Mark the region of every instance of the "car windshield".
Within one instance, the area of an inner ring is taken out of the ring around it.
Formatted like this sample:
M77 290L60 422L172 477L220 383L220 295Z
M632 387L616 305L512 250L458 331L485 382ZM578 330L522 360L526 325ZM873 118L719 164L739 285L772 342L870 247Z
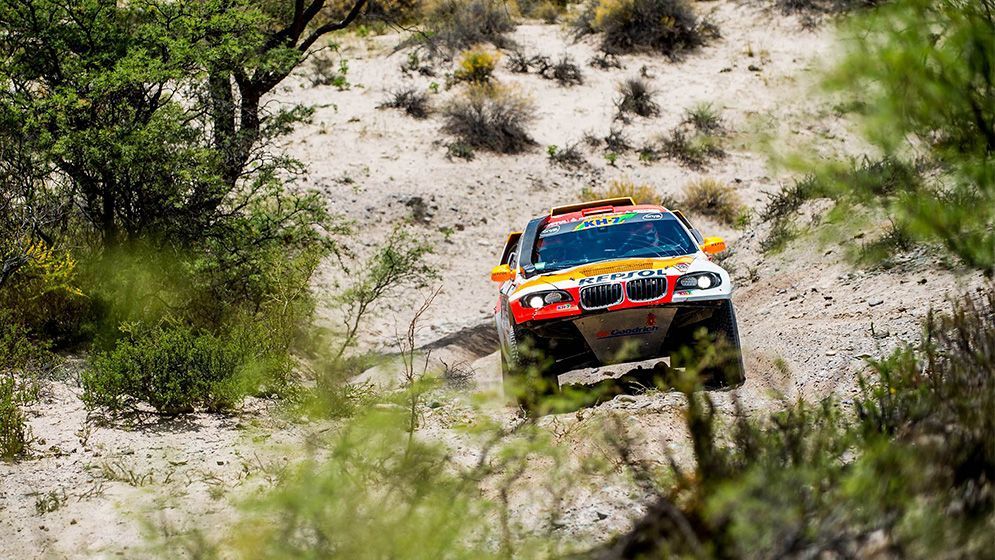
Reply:
M666 212L633 212L597 216L577 221L547 226L540 232L534 248L533 262L537 271L544 272L563 269L593 262L624 258L670 257L692 254L698 249L673 214Z

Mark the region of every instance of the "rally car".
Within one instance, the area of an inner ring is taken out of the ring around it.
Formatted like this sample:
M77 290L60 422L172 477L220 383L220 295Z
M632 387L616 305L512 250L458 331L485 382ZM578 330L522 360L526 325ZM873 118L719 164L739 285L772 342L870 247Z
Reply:
M547 389L557 389L557 375L572 369L669 357L686 360L701 348L702 329L714 339L722 339L732 358L703 371L707 381L719 386L740 385L745 376L734 307L730 298L733 288L730 275L710 258L727 247L720 237L703 237L681 212L656 205L636 205L631 198L615 198L552 208L549 214L532 219L523 231L510 234L498 265L491 271L491 279L501 284L495 312L506 393L521 395L521 384L536 385L536 377Z

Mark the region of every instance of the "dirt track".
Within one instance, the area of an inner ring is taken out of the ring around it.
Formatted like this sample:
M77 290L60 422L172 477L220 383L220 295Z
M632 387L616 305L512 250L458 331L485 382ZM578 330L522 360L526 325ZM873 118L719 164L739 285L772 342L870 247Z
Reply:
M471 367L478 391L496 391L499 374L486 326L496 295L487 275L506 233L553 204L576 198L582 187L625 177L676 195L687 180L708 175L735 184L744 202L756 211L786 177L771 169L760 138L775 134L797 148L811 143L826 153L858 153L860 148L826 103L811 102L810 76L832 53L831 30L803 31L798 21L737 1L698 3L721 28L723 39L678 63L650 56L624 56L625 69L602 71L585 65L594 52L593 42L571 43L557 26L522 24L514 35L528 53L569 54L584 67L585 85L566 89L533 75L515 75L500 67L496 78L529 91L538 105L538 119L532 128L538 146L532 153L509 157L480 154L471 162L447 160L436 120L416 121L400 113L375 109L387 91L405 80L398 69L406 54L388 55L398 36L348 39L343 52L350 61L350 91L291 82L278 96L319 106L313 124L295 133L287 148L310 166L304 187L327 194L330 208L358 222L357 251L362 256L392 225L413 220L412 206L423 205L414 228L438 248L432 258L443 290L418 336L422 344L432 343L435 358ZM176 529L225 527L234 512L231 502L283 468L312 427L287 423L270 413L268 403L253 400L239 417L195 415L189 419L138 426L85 427L86 416L72 379L50 383L44 400L30 408L36 455L29 460L0 467L0 557L35 558L141 556L144 521ZM865 356L878 356L919 334L918 323L930 306L976 285L977 277L958 278L925 256L913 256L893 271L861 272L846 263L845 252L860 242L855 231L826 242L806 240L771 258L759 255L763 223L739 232L691 215L705 233L725 236L735 253L730 259L739 286L734 296L747 357L748 381L740 390L712 395L719 407L729 412L734 395L751 414L770 411L786 399L850 398ZM729 125L728 156L697 172L665 160L644 165L630 152L611 167L598 151L585 152L591 166L585 171L569 171L549 164L544 146L578 143L586 132L604 136L612 124L615 83L644 69L657 89L664 114L654 119L639 119L625 128L634 145L672 128L695 102L713 102ZM620 419L645 459L662 463L668 454L687 462L680 395L651 392L619 396L608 402L540 421L580 454L592 452L590 433L610 417ZM538 470L525 476L514 508L523 523L593 540L623 529L639 511L639 498L621 477L576 491L553 528L531 518L538 506L527 491ZM470 414L464 393L426 413L421 435L448 443L457 457L474 458L475 445L450 427ZM398 325L406 325L418 296L394 297L362 337L365 347L390 348ZM329 262L316 289L331 294L353 274ZM64 501L57 511L39 514L35 501L51 493ZM513 410L494 405L485 412L505 423L514 422ZM563 382L593 382L606 371L565 375ZM366 376L389 384L397 372L383 368ZM422 88L442 78L410 78ZM457 92L440 92L437 104Z

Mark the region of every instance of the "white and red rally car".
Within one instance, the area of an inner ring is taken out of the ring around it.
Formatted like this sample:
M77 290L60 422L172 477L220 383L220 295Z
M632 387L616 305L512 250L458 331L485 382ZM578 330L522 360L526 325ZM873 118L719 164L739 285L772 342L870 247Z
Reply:
M739 385L745 377L736 319L731 297L733 288L729 274L709 257L726 249L722 238L703 238L682 213L654 205L635 205L631 198L616 198L553 208L549 214L530 220L524 231L510 234L499 265L492 270L491 278L501 284L495 316L501 347L501 357L506 392L514 394L528 372L534 386L536 374L549 390L557 388L557 375L572 369L676 356L681 348L685 357L695 348L695 332L703 328L716 338L724 338L734 356L717 371L703 371L708 381L719 386Z

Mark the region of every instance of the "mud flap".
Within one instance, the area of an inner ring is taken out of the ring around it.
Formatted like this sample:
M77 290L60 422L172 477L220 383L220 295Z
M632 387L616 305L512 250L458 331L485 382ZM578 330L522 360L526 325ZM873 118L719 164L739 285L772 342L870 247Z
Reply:
M603 313L576 319L574 323L599 361L605 364L619 363L659 357L659 352L676 312L676 308L642 308Z

